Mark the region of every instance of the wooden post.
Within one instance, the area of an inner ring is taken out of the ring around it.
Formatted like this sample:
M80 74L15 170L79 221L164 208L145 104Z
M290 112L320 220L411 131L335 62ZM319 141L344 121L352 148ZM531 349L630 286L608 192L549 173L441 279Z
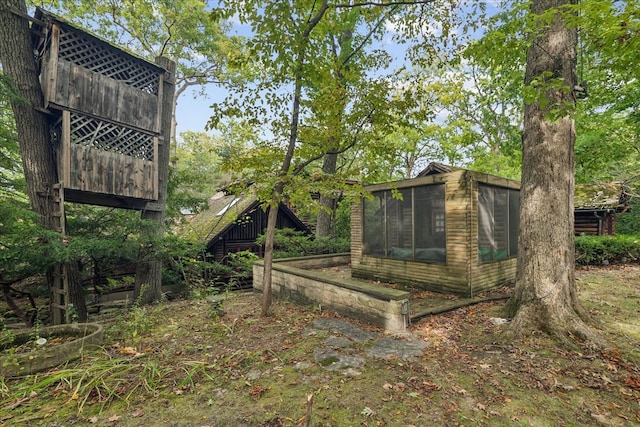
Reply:
M157 165L158 191L157 210L146 209L142 211L142 219L154 221L156 225L147 231L147 238L159 238L163 236L167 192L171 129L171 115L175 89L175 78L176 64L167 58L157 57L156 63L167 70L162 81L162 87L159 91L163 98L159 100L160 108L160 126L161 132L158 141ZM146 304L160 300L161 296L162 261L154 256L155 250L152 246L141 249L136 270L136 278L134 299L139 303Z
M56 91L58 68L59 39L60 37L60 27L56 24L52 24L49 33L51 40L50 46L48 50L48 56L46 59L46 74L43 80L44 108L48 108L48 104L54 99Z

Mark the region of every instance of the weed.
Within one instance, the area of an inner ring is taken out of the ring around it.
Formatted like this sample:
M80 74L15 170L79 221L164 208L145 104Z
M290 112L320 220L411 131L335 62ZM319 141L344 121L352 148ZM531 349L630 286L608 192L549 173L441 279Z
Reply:
M4 318L0 317L0 350L7 348L12 346L15 340L15 335L13 331L9 328L8 328L4 322Z

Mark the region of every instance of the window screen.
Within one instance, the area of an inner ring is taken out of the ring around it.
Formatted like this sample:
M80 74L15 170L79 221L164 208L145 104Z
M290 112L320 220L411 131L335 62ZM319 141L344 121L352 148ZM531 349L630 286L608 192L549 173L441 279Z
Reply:
M517 255L517 241L519 221L519 191L479 184L478 189L478 252L479 260L483 262L506 259Z
M374 255L383 256L385 253L385 238L384 234L385 230L384 224L385 206L385 192L374 192L372 200L366 199L364 201L363 241L363 253L369 255Z
M398 192L402 199L395 198L391 192L386 192L386 203L387 207L386 214L387 240L387 255L394 258L412 259L413 234L412 219L412 188L399 190Z
M391 191L387 190L373 193L373 200L365 200L363 207L364 211L363 254L426 262L446 262L446 252L445 189L443 184L425 186L397 190L402 199L395 197Z
M430 185L432 186L415 187L415 215L416 221L415 244L416 250L415 252L416 260L423 261L430 261L443 262L446 260L445 213L444 185Z

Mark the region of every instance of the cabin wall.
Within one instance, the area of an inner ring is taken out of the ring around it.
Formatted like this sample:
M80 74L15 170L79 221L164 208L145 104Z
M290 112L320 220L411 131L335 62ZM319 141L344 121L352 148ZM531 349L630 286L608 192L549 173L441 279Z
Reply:
M615 214L604 211L600 212L592 211L582 211L577 210L574 214L574 236L585 235L615 235Z
M501 260L485 262L480 263L478 253L479 246L478 243L479 238L478 225L478 183L482 183L498 187L514 189L519 189L520 185L518 182L495 176L484 174L474 174L471 187L469 214L470 240L469 264L470 272L470 296L474 296L482 292L498 286L509 285L513 284L515 281L517 258L512 258Z
M265 232L268 220L268 213L257 207L246 214L242 215L220 235L214 241L209 244L208 251L213 257L216 262L222 262L228 253L233 253L245 250L248 250L262 256L262 246L256 244L256 240L259 235ZM287 215L283 214L281 209L277 216L276 229L290 228L300 230L297 224Z
M468 272L467 262L469 249L467 228L468 182L465 171L456 171L449 174L441 174L393 183L394 187L403 188L423 185L445 183L446 255L446 263L427 263L363 255L362 251L363 203L352 204L351 235L352 273L354 277L408 284L432 291L465 295L469 293ZM367 187L367 191L375 191L391 187L381 184Z

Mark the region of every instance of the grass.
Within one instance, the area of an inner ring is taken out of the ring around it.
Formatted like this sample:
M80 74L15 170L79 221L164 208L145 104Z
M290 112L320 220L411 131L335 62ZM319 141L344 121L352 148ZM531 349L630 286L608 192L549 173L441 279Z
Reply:
M200 300L171 302L94 319L105 323L105 343L102 351L86 354L83 359L51 371L16 379L0 378L0 425L195 426L296 426L304 419L308 395L313 394L311 426L604 426L640 425L640 319L640 267L580 269L578 287L581 300L613 347L604 353L585 347L579 351L563 348L542 333L506 344L500 335L503 327L492 324L491 318L500 316L504 301L480 304L425 318L412 326L411 332L430 343L421 357L412 360L366 358L369 341L356 344L347 351L367 359L358 373L352 370L328 371L313 359L314 350L324 345L328 333L312 329L313 319L333 314L276 300L271 318L260 318L260 296L251 294L234 295L224 303L225 316L212 315L210 303ZM384 332L362 323L361 328Z

